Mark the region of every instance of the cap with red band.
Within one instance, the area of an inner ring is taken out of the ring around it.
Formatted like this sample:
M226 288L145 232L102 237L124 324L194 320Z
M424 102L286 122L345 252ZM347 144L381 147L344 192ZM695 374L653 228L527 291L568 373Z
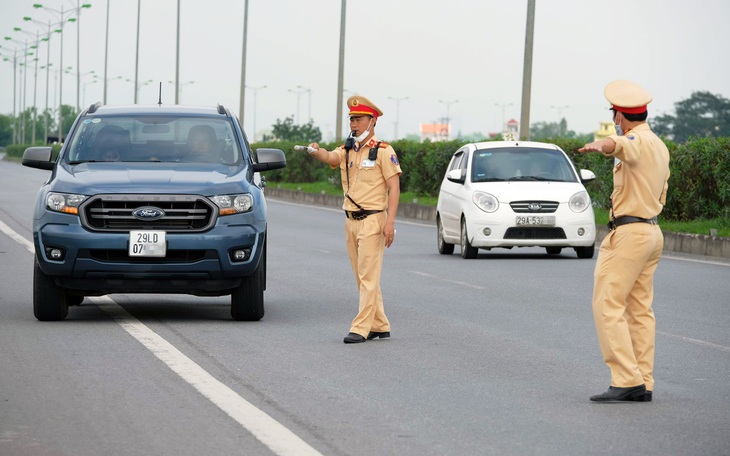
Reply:
M383 115L383 112L373 103L365 97L358 95L353 95L347 101L347 105L349 108L349 116L367 115L376 118Z
M637 84L633 82L625 80L617 80L608 84L604 90L604 95L611 105L612 109L629 114L640 114L647 111L647 106L652 100L652 96L644 89Z

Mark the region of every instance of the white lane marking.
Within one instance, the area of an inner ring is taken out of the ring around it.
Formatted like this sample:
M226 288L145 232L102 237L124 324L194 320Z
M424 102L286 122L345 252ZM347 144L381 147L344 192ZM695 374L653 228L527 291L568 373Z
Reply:
M212 402L276 454L282 456L317 455L321 454L288 429L244 399L231 389L219 381L164 339L135 318L110 298L105 296L88 298L114 319L127 332L141 343L170 368L205 397ZM25 247L30 253L35 253L34 245L5 224L0 220L0 230L14 240Z
M173 371L242 426L277 455L322 455L310 446L294 433L256 407L218 380L164 339L134 317L109 297L88 298L116 321L122 328L154 354Z
M0 220L0 230L8 236L26 248L30 253L35 253L34 245L32 242L28 241L16 232L10 228L10 227Z
M730 262L725 262L717 261L702 259L688 258L662 253L662 259L683 261L721 266L730 267Z
M730 352L730 347L725 346L685 336L678 335L657 330L656 333L666 336L682 340L690 343L720 350Z
M472 288L482 290L486 289L486 287L482 287L465 282L452 280L443 278L436 275L418 271L409 271L410 273L426 277L451 283Z

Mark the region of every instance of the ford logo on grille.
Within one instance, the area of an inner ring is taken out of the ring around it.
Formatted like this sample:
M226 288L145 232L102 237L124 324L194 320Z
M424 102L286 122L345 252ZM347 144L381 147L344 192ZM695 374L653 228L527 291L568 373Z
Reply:
M531 202L530 204L529 202L528 209L531 211L538 211L542 209L542 205L540 203L536 202Z
M156 207L150 206L146 206L135 209L132 213L132 216L139 220L148 221L152 221L157 220L165 216L165 212L161 209Z

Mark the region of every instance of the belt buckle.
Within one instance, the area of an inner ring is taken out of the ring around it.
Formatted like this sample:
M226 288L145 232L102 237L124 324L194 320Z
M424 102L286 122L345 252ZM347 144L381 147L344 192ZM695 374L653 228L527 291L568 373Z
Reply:
M364 211L354 211L352 212L351 212L353 220L359 220L357 221L367 218L368 214L364 213Z
M614 221L613 220L609 220L609 223L608 221L607 225L610 230L614 230L616 229L616 225Z

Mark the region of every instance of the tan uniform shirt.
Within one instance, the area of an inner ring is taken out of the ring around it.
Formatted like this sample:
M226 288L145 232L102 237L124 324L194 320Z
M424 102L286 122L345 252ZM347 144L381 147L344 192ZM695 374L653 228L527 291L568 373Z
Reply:
M397 156L393 148L388 143L382 143L375 160L371 161L368 157L370 149L376 146L378 140L374 135L367 143L362 145L359 151L349 150L349 163L346 163L346 152L343 145L334 150L340 157L340 166L343 192L348 194L356 202L366 210L383 210L387 208L387 191L386 180L395 175L402 173ZM343 209L347 211L356 211L360 210L346 197L343 204ZM347 173L349 171L349 190L348 192Z
M652 132L648 124L643 123L621 136L613 135L609 137L616 142L615 152L605 154L616 157L621 161L614 167L614 186L611 198L615 217L630 216L645 218L651 218L658 215L666 202L666 195L668 187L669 169L669 152L666 146L658 136Z

